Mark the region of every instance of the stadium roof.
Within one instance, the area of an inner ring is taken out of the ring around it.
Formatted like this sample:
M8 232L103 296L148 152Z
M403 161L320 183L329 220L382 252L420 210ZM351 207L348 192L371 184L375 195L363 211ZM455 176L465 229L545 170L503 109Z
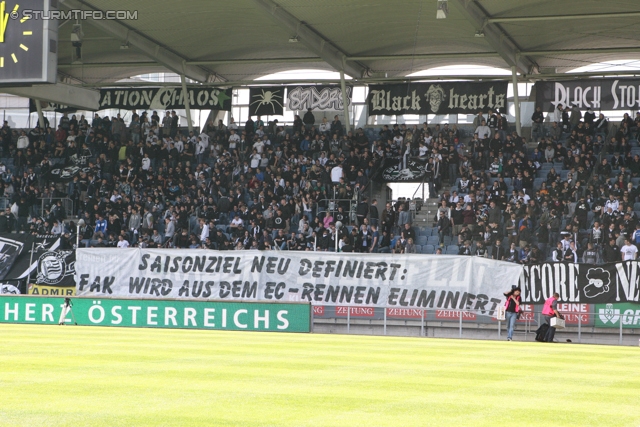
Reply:
M437 0L386 1L382 0L236 0L230 1L192 0L187 1L163 0L132 2L128 0L60 0L61 9L138 10L137 20L119 21L94 20L81 22L84 35L81 61L75 59L69 36L75 21L61 22L59 36L59 72L71 82L93 85L105 84L139 74L173 71L200 82L243 82L280 71L305 68L341 70L351 77L377 79L402 77L420 70L444 65L475 64L504 68L515 66L520 74L555 74L589 64L616 59L640 59L640 34L637 30L640 7L638 0L517 0L448 0L448 18L436 20Z

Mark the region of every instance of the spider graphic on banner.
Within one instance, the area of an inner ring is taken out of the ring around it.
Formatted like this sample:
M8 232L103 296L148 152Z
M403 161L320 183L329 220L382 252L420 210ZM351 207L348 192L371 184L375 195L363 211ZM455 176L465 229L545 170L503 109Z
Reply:
M275 88L250 88L250 99L255 100L249 104L249 115L283 115L283 104L282 104L284 89L280 87Z

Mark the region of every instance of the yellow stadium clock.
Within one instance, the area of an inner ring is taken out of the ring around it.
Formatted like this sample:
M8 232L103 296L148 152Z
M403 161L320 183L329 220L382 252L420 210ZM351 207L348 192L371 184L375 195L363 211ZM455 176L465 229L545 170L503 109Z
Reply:
M57 63L57 32L58 22L50 18L51 0L0 0L0 84L43 83L56 81Z

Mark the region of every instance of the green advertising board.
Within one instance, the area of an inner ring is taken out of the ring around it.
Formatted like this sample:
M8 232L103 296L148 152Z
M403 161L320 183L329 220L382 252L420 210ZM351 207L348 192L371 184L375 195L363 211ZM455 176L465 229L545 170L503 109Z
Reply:
M620 328L621 323L623 328L632 329L640 329L640 304L624 303L619 303L617 304L596 304L595 307L596 314L595 321L595 326L605 328Z
M310 332L311 305L307 304L274 303L213 302L182 300L152 300L72 298L72 312L66 315L65 324L73 324L74 318L78 325L87 326L142 327L157 328L208 329L217 330L289 332ZM0 301L0 323L43 324L58 324L64 305L64 298L31 297L21 296L1 296Z

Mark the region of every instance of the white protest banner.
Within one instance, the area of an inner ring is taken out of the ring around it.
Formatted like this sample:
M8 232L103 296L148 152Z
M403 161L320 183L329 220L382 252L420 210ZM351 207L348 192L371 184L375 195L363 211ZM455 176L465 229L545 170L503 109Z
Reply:
M492 312L503 298L503 292L518 284L522 270L521 265L475 257L377 254L300 252L223 251L195 250L94 248L77 250L76 271L77 296L114 297L152 299L187 298L205 300L284 301L309 301L316 305L334 305L466 309Z

